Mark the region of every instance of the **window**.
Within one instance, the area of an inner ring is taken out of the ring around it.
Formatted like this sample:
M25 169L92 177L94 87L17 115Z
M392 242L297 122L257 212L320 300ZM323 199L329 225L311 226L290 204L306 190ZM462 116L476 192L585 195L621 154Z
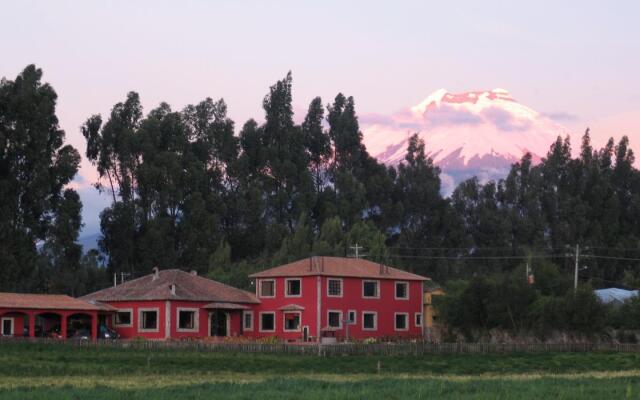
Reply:
M285 280L286 284L286 296L289 297L300 297L301 295L301 279L287 279Z
M354 310L349 310L348 313L348 323L353 324L357 323L356 322L356 311Z
M196 309L179 308L177 309L178 319L178 331L198 331L198 314Z
M261 280L260 283L260 296L263 297L275 297L275 280Z
M363 281L363 297L366 298L379 298L379 282L377 281Z
M158 309L139 309L139 331L158 331Z
M300 313L298 312L285 312L284 315L284 331L299 331L300 329Z
M115 315L115 325L118 327L131 327L132 325L132 310L130 309L120 309Z
M253 316L254 316L252 311L244 311L243 316L243 330L248 331L252 331L253 329Z
M408 314L406 313L396 313L395 316L395 330L400 331L404 331L408 330Z
M409 287L407 282L396 282L395 285L395 299L408 299L409 297Z
M330 297L342 297L342 279L333 279L329 278L328 281L327 292L327 296Z
M377 329L377 313L373 312L362 312L362 326L363 330L367 330L372 331Z
M263 312L265 313L260 313L260 331L263 332L274 332L275 330L275 313L271 312Z
M418 327L422 327L422 313L415 313L415 326Z
M342 311L328 311L328 326L332 328L342 328Z

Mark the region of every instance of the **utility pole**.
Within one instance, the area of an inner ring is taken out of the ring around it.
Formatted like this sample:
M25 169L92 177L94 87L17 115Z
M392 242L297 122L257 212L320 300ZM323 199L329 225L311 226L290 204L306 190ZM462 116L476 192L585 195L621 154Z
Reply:
M578 291L577 290L578 282L579 260L580 248L578 244L576 244L575 249L575 261L574 280L574 290Z

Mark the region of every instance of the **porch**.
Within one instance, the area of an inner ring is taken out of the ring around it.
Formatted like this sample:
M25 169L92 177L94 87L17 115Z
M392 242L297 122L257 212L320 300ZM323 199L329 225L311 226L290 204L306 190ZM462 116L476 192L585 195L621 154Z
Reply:
M98 338L98 328L100 323L108 326L113 309L108 306L90 303L62 295L40 295L28 294L0 293L0 336L7 337L27 337L31 338L42 337L58 339L66 339L78 335L89 337L94 340Z

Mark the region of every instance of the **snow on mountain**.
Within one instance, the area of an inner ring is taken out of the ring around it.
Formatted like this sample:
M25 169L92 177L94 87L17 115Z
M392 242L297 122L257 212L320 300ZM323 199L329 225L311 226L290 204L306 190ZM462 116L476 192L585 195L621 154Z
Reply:
M368 150L381 161L388 164L398 164L404 157L409 136L417 132L424 140L427 153L443 171L442 176L445 192L449 192L459 181L475 175L484 180L501 178L506 174L511 164L518 161L527 152L532 153L535 162L547 154L548 149L558 135L565 136L569 130L544 115L518 102L504 89L455 93L440 89L415 106L390 116L374 115L364 115L361 119L365 144Z

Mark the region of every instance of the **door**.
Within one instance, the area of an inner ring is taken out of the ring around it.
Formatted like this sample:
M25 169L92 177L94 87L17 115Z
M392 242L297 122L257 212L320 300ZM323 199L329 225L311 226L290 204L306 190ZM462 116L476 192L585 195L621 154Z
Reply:
M13 325L13 319L11 318L3 318L2 321L1 328L2 330L1 335L4 336L13 336L14 332Z
M222 311L214 311L211 313L210 324L210 336L227 336L227 314Z

